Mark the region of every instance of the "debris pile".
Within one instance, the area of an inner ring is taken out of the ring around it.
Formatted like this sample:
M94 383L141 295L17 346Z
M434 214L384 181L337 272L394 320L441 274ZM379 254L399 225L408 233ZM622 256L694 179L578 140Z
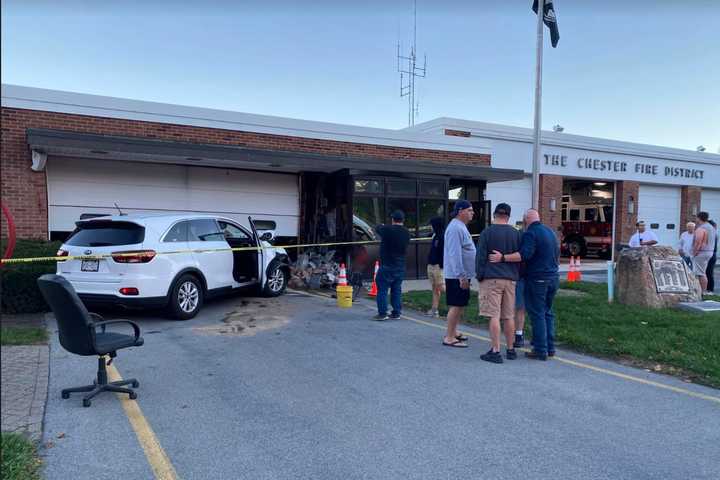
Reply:
M315 250L311 250L299 255L296 262L291 267L291 277L288 284L290 288L298 288L315 289L332 287L336 282L340 267L338 263L334 261L335 254L335 250L330 250L325 253Z

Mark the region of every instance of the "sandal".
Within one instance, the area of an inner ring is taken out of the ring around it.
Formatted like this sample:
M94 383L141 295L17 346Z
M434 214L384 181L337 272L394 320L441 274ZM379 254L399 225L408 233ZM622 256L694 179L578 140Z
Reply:
M465 335L461 334L458 334L455 338L460 341L463 342L467 342L469 339L469 337Z
M467 344L462 341L458 340L456 340L453 342L448 343L443 340L442 344L445 346L459 348L467 348L468 346Z

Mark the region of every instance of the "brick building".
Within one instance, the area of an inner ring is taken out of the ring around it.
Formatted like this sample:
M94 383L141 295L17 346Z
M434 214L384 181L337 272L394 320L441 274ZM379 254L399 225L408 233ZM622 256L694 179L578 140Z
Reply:
M428 237L427 223L434 215L446 215L456 199L470 199L480 215L470 229L477 234L489 220L491 204L504 200L514 206L514 222L531 203L532 130L443 118L398 131L306 121L14 86L2 85L2 199L15 217L19 238L64 239L81 216L141 211L222 213L246 224L248 215L277 223L276 234L285 241L309 242L371 238L371 225L384 221L393 209L404 209L414 237ZM544 132L540 183L541 213L545 222L558 228L565 219L587 221L592 211L606 210L605 224L612 220L615 243L627 242L638 217L651 224L665 243L673 243L682 230L681 225L701 208L720 217L720 159L718 155L548 132ZM415 244L408 266L410 276L423 273L427 241Z

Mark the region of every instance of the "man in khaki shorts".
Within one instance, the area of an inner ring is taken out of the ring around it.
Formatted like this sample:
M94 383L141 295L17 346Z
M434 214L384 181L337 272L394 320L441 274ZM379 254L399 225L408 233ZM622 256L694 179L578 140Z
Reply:
M515 325L514 327L516 282L519 278L519 269L517 263L489 263L489 254L495 251L505 254L511 254L520 248L521 233L508 223L511 211L510 205L501 203L496 206L493 216L493 223L482 232L478 241L476 263L476 269L477 277L480 282L478 299L479 307L479 315L490 317L489 328L492 346L490 350L481 356L482 360L494 363L504 363L500 350L500 323L502 318L507 343L506 358L510 360L516 359L517 355L513 345L515 337Z

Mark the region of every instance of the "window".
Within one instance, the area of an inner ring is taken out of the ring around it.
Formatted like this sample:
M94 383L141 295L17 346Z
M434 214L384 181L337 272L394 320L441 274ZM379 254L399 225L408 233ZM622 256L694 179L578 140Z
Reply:
M569 217L570 221L579 221L580 219L580 210L578 209L570 209L569 213Z
M198 219L190 221L188 237L190 241L224 241L224 234L221 232L217 223L214 219Z
M651 223L650 228L653 229L659 229L659 224L657 223Z
M420 181L419 187L419 192L420 196L439 197L444 197L445 193L445 183L441 181Z
M374 227L379 224L388 222L385 212L385 204L383 198L371 197L355 197L353 201L353 226L354 240L360 240L375 239Z
M381 180L359 179L354 181L354 188L356 193L373 193L380 194L384 191L383 187L383 183Z
M236 225L223 221L219 221L219 226L222 231L225 238L230 239L248 241L250 240L250 236Z
M410 195L415 196L417 191L416 188L416 180L388 180L387 182L388 194L406 195Z
M432 218L439 217L446 223L445 204L445 200L425 199L420 199L419 203L420 205L418 227L419 228L418 235L419 238L430 238L433 234L432 228L430 225L430 221Z
M562 221L567 221L568 217L568 211L566 206L564 206L561 210L561 217Z
M455 188L451 188L448 192L448 199L451 200L459 200L464 198L464 187L453 187Z
M181 221L172 226L171 228L165 236L162 242L167 242L171 243L178 242L186 242L188 239L188 221Z
M597 212L597 208L586 208L584 214L584 220L587 221L594 221L596 217Z
M397 210L401 210L405 216L404 225L409 231L412 238L416 236L417 221L416 199L414 198L388 198L387 202L388 206L388 215Z
M145 228L134 223L128 222L98 221L87 221L85 222L79 222L78 228L74 231L66 243L69 245L94 247L109 246L132 245L143 243L145 232Z
M674 225L676 224L667 224L666 227L667 230L674 230L676 226Z

